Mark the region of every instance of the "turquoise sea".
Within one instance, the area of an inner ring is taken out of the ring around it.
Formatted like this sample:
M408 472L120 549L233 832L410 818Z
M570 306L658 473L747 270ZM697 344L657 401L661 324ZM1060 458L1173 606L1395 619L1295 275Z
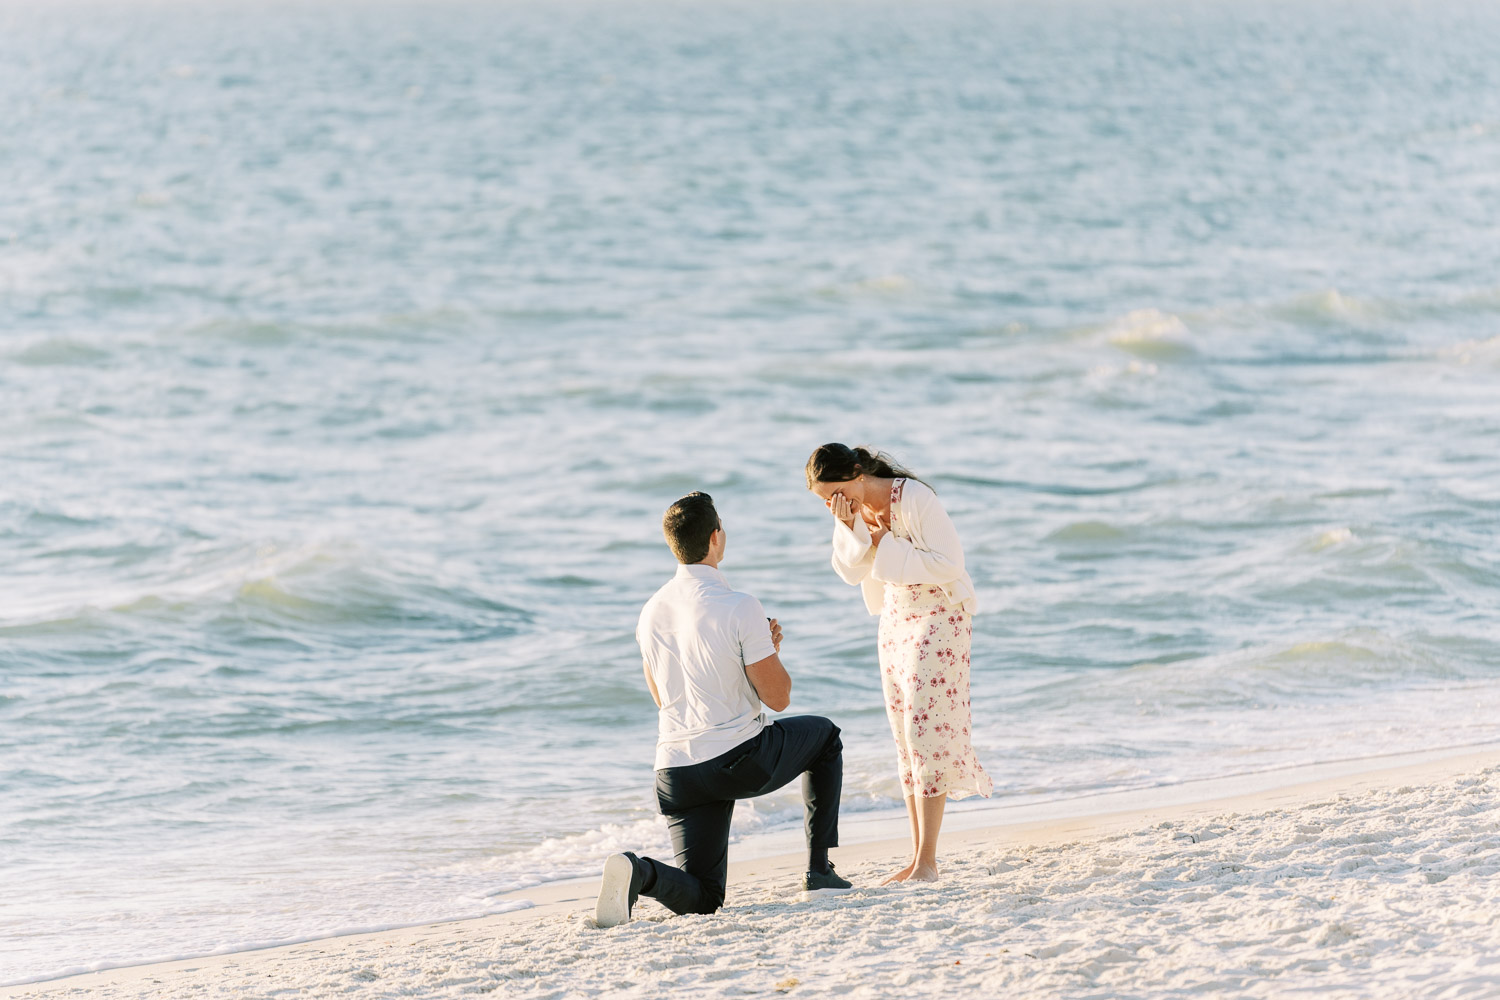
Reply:
M639 607L674 568L657 529L664 506L693 488L716 496L730 535L726 575L783 621L796 711L829 714L845 729L848 810L900 808L875 664L875 621L828 567L828 514L801 484L807 452L829 439L883 446L934 483L959 527L983 606L974 644L975 745L997 785L991 808L1351 758L1500 741L1500 6L1478 2L1134 0L696 3L65 0L0 7L0 984L109 965L494 911L504 890L593 871L612 848L663 849L650 783L654 720L632 635ZM794 792L740 808L737 851L798 818Z

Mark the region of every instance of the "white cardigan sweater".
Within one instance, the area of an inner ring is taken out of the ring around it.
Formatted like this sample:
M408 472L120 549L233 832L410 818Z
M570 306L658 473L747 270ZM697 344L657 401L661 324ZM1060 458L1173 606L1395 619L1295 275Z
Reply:
M932 584L942 587L949 604L973 615L978 609L972 581L965 570L963 549L953 524L933 490L917 480L907 479L904 484L898 520L876 546L872 546L868 526L857 514L852 528L834 519L832 566L845 583L860 585L868 613L879 615L883 605L885 584L907 585Z

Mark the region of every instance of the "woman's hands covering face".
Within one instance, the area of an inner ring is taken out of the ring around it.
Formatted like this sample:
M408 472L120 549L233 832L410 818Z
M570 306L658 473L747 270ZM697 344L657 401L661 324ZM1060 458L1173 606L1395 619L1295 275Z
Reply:
M856 515L856 506L841 492L835 492L825 503L833 515L846 525L852 529ZM890 527L881 516L877 514L873 524L869 524L872 544L878 546L884 535L888 533Z
M853 505L842 492L835 492L825 503L833 515L848 527L852 528L855 514Z

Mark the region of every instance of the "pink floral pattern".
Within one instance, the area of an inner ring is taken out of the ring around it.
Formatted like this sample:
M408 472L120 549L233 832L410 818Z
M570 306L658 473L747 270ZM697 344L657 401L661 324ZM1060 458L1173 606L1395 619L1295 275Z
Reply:
M949 610L942 588L926 584L910 586L887 584L879 628L879 660L888 717L897 748L898 767L906 794L929 798L945 794L955 799L977 794L989 797L993 783L979 763L971 745L971 716L969 674L972 623L962 610ZM897 479L892 487L890 524L892 532L903 538L897 527L903 480Z

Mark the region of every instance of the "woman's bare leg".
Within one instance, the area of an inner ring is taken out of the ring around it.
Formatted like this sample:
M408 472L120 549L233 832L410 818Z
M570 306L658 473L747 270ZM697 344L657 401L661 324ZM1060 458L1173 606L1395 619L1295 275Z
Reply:
M911 881L935 881L939 876L936 856L937 844L947 798L946 793L922 798L916 803L919 832L916 856L913 866L906 878Z
M883 880L882 884L887 884L904 881L910 876L916 864L916 859L919 850L920 836L919 820L916 802L914 796L908 795L905 800L911 828L913 860L902 869L892 874Z

